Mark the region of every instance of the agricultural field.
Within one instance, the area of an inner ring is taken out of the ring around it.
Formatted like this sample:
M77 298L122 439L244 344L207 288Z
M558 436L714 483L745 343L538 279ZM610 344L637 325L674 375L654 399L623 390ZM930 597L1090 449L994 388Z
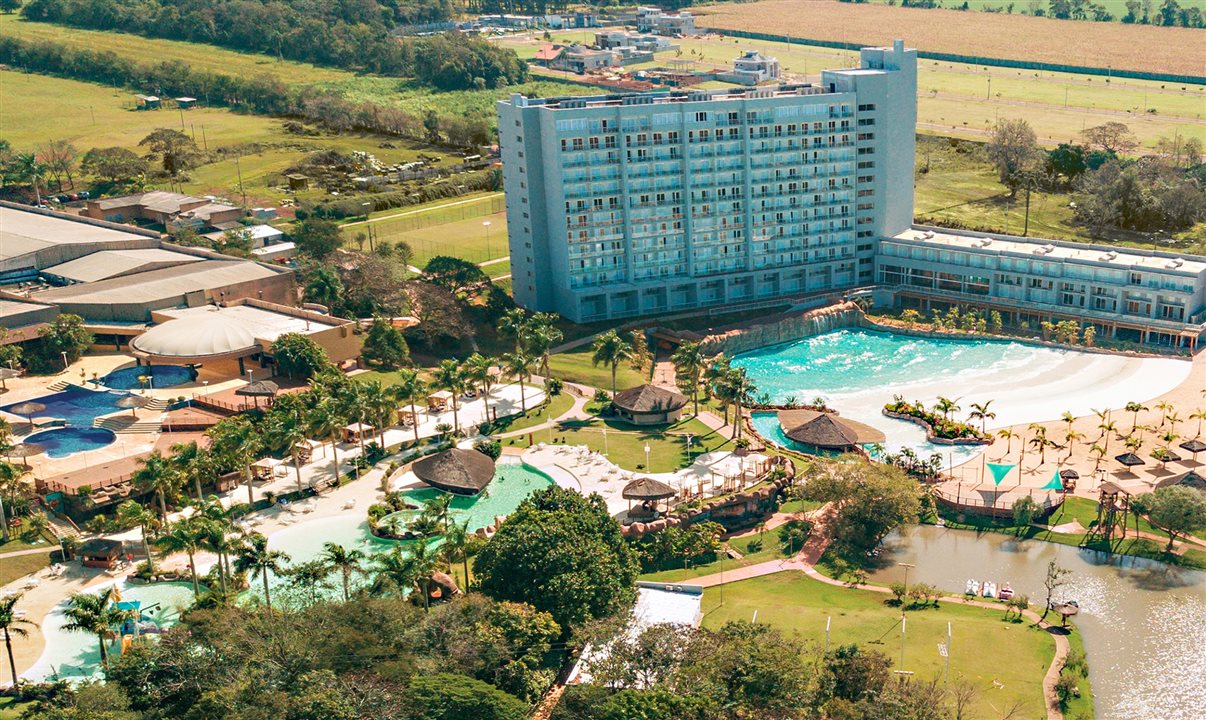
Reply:
M1033 8L1037 7L1045 11L1049 5L1048 0L966 0L968 10L1001 14L1034 15ZM1094 0L1095 4L1104 8L1106 12L1113 16L1113 21L1121 23L1121 18L1127 14L1126 0ZM1184 0L1178 4L1184 9L1196 7L1206 11L1206 0ZM960 0L940 0L943 6L954 9L960 9L964 2ZM899 0L863 0L867 2L885 5L900 5ZM1153 1L1151 14L1158 14L1161 3Z
M1157 82L920 60L918 84L918 128L920 132L984 140L998 118L1023 118L1030 122L1043 143L1053 146L1074 139L1081 129L1116 120L1128 124L1146 147L1153 147L1159 137L1178 134L1206 139L1206 85L1173 85ZM662 53L654 63L631 65L625 69L638 70L664 66L671 60L689 60L700 70L727 67L741 51L756 50L778 58L790 79L817 82L822 70L856 66L858 53L828 48L712 35L674 41L681 46L679 51ZM524 57L532 57L543 41L537 38L515 36L499 40ZM593 42L593 34L586 32L553 33L554 42ZM564 73L542 71L553 77Z
M1206 72L1202 53L1186 52L1186 48L1201 47L1202 30L1046 18L938 9L907 8L865 3L845 3L834 0L813 0L805 5L795 0L762 0L750 3L724 4L691 8L700 17L699 27L744 30L820 40L864 44L884 44L895 38L905 38L909 46L928 51L984 57L1026 60L1059 64L1071 62L1091 66L1203 76Z

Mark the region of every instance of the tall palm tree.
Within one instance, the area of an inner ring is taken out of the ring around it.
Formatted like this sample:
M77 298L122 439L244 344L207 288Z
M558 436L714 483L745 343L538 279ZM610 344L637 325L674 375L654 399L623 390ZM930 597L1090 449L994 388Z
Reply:
M1166 451L1170 449L1171 443L1180 438L1180 435L1171 429L1161 434L1160 439L1164 441Z
M1040 454L1040 465L1045 463L1045 451L1050 443L1047 437L1047 431L1045 426L1033 422L1028 428L1033 432L1033 437L1029 440L1029 444Z
M1074 446L1076 442L1085 438L1084 434L1078 431L1069 428L1064 435L1068 450L1068 459L1071 459L1073 452Z
M285 449L290 455L295 471L297 489L300 493L304 487L300 470L301 465L299 449L301 445L307 438L306 428L302 418L292 414L272 413L269 418L266 430L266 441L272 446Z
M422 513L436 520L439 520L442 526L442 533L447 531L449 527L450 508L452 499L452 494L442 492L437 495L423 502L423 508Z
M331 398L327 397L319 401L307 418L310 429L316 436L327 439L330 443L332 454L332 469L334 482L339 483L339 464L337 450L337 443L345 423L345 420L336 404Z
M556 314L539 312L532 315L524 325L523 334L523 344L525 352L538 362L539 373L547 380L550 374L550 362L551 348L564 340L564 333L554 324L557 318Z
M1177 429L1177 426L1182 420L1179 414L1174 409L1167 414L1166 418L1169 424L1170 431L1176 433Z
M338 413L347 423L356 422L361 424L365 423L368 408L365 390L365 384L360 382L348 383L342 391L332 397L338 409ZM362 457L365 450L363 433L357 432L357 442Z
M1189 419L1198 421L1197 427L1194 438L1195 439L1201 437L1203 420L1206 420L1206 409L1199 408L1198 410L1190 414Z
M156 539L156 545L170 554L180 552L187 553L194 595L194 600L199 594L199 583L195 560L195 556L202 548L206 536L205 519L195 516L180 520L169 526L166 532Z
M178 488L179 476L172 464L157 450L146 457L138 460L139 468L133 472L132 479L135 486L143 493L153 492L157 498L161 517L166 517L167 513L166 504L166 495L175 493Z
M243 415L223 419L207 431L211 439L211 449L222 465L242 470L248 491L248 504L254 504L253 479L250 465L262 449L262 437L250 420Z
M953 399L940 396L937 400L934 407L935 411L941 413L945 419L949 419L950 414L958 411L962 408L957 404L958 398Z
M194 440L188 443L177 443L172 445L169 461L180 480L182 486L191 484L195 491L197 500L201 502L204 498L202 488L204 482L212 480L217 474L212 462L213 458L212 453L198 445Z
M738 367L730 370L725 382L727 394L734 405L735 410L734 421L734 438L741 438L743 429L742 414L743 406L752 402L757 391L755 383L748 375L745 367Z
M463 366L464 375L467 381L482 389L484 406L484 416L486 421L490 421L489 406L489 399L490 391L495 381L495 377L491 370L497 361L493 358L484 356L479 353L473 353L466 360Z
M333 570L337 570L341 573L343 593L345 602L350 599L350 578L353 573L361 571L366 557L365 553L357 548L349 550L341 545L327 541L323 546L322 561Z
M1095 456L1095 464L1094 471L1096 472L1099 468L1108 450L1101 445L1093 444L1088 451Z
M398 371L397 378L394 384L389 388L389 392L395 402L409 404L411 411L415 441L418 442L420 438L419 431L419 424L415 402L418 397L422 392L423 384L417 371L405 368Z
M981 435L985 434L986 421L995 419L997 414L989 409L994 400L989 400L982 403L970 403L971 412L969 414L969 419L974 421L979 419L981 427Z
M362 383L364 411L366 416L377 431L379 446L384 449L386 445L384 435L385 429L393 424L396 405L391 397L385 390L381 382L377 380L371 380Z
M67 606L63 613L67 620L62 629L70 632L87 632L96 636L99 644L102 664L107 667L109 658L108 642L115 634L114 628L131 616L129 612L118 609L114 601L114 587L110 586L98 593L85 592L72 594L68 598Z
M521 393L521 412L526 413L526 400L524 380L530 376L532 359L522 350L515 353L504 353L501 358L503 371L517 380L519 384Z
M460 364L454 359L445 359L433 370L433 385L449 391L452 395L452 406L454 417L453 427L455 432L459 432L459 402L461 394L466 390L467 383L466 376Z
M1064 411L1061 415L1061 420L1066 423L1068 431L1072 426L1075 421L1075 416L1069 411Z
M219 582L223 598L227 597L228 591L228 580L230 575L229 558L238 548L238 544L230 532L231 527L228 519L224 517L206 517L199 524L199 528L202 535L202 546L218 556L218 564Z
M1099 431L1100 429L1099 439L1104 439L1105 441L1104 449L1108 452L1108 448L1110 437L1110 435L1117 433L1117 423L1111 419L1106 419L1098 425Z
M515 343L515 353L523 351L525 340L524 336L528 326L527 316L523 308L515 308L506 312L498 321L497 330L500 336L513 339Z
M463 565L464 581L464 589L468 591L470 584L470 577L468 563L469 551L472 535L469 529L469 520L465 519L462 523L453 523L445 530L443 543L441 549L444 553L450 569L453 561L459 558Z
M1013 439L1020 436L1010 428L1004 428L997 432L997 436L1007 440L1007 444L1006 455L1011 451L1011 444Z
M712 396L712 392L716 387L718 382L726 376L731 366L731 358L721 353L713 357L704 370L704 381L705 399L710 399ZM726 413L726 425L727 423L727 411Z
M611 386L613 397L617 391L617 372L620 364L632 360L634 353L633 348L613 329L596 337L592 344L592 365L597 367L602 364L610 367L611 373Z
M160 525L155 514L133 499L128 499L119 505L116 510L116 517L118 522L125 527L139 527L142 546L147 559L148 573L153 574L154 570L154 559L151 549L149 534L152 530Z
M267 538L259 533L254 533L247 537L243 545L238 549L234 564L236 571L260 575L262 579L266 607L271 611L271 602L269 584L269 573L279 574L290 559L289 555L281 551L268 549Z
M699 416L699 408L698 395L706 364L706 359L702 350L700 343L688 341L680 344L671 356L671 361L675 368L680 386L684 385L690 388L694 409L694 415Z
M0 598L0 629L3 633L12 680L12 686L17 688L18 678L11 641L12 637L25 637L29 635L27 627L37 627L34 623L17 615L14 608L21 596L16 594Z
M1132 435L1134 433L1138 423L1137 419L1139 412L1149 409L1147 407L1139 402L1132 401L1125 404L1125 411L1133 413L1133 419L1131 433Z

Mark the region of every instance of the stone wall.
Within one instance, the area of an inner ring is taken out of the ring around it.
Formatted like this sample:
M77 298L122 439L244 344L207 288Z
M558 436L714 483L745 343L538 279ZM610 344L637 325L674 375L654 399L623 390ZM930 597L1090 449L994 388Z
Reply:
M759 348L809 337L839 328L860 326L863 320L862 310L854 303L845 302L783 316L769 322L754 324L707 336L700 343L706 354L724 353L732 355Z

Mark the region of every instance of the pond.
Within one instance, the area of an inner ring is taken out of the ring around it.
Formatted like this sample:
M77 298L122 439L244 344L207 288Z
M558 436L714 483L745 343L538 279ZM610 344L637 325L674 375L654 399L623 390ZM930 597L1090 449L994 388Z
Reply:
M1033 607L1045 601L1044 579L1049 559L1070 570L1058 599L1077 600L1081 609L1076 622L1085 644L1096 705L1096 717L1114 720L1202 720L1206 706L1206 573L1184 570L1149 560L1100 553L1036 540L1019 541L1005 534L960 531L922 525L904 531L885 540L884 569L871 573L871 580L884 584L903 580L903 569L895 563L910 563L909 580L931 583L951 593L962 593L968 579L1009 582L1017 593L1029 595Z

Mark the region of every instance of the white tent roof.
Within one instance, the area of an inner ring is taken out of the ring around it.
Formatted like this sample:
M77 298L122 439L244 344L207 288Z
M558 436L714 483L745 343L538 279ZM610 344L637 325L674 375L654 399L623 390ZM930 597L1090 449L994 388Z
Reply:
M131 344L134 350L156 357L183 359L201 359L244 355L258 350L259 346L255 338L247 328L224 317L219 313L208 314L200 313L193 316L169 321L154 327L134 339Z

